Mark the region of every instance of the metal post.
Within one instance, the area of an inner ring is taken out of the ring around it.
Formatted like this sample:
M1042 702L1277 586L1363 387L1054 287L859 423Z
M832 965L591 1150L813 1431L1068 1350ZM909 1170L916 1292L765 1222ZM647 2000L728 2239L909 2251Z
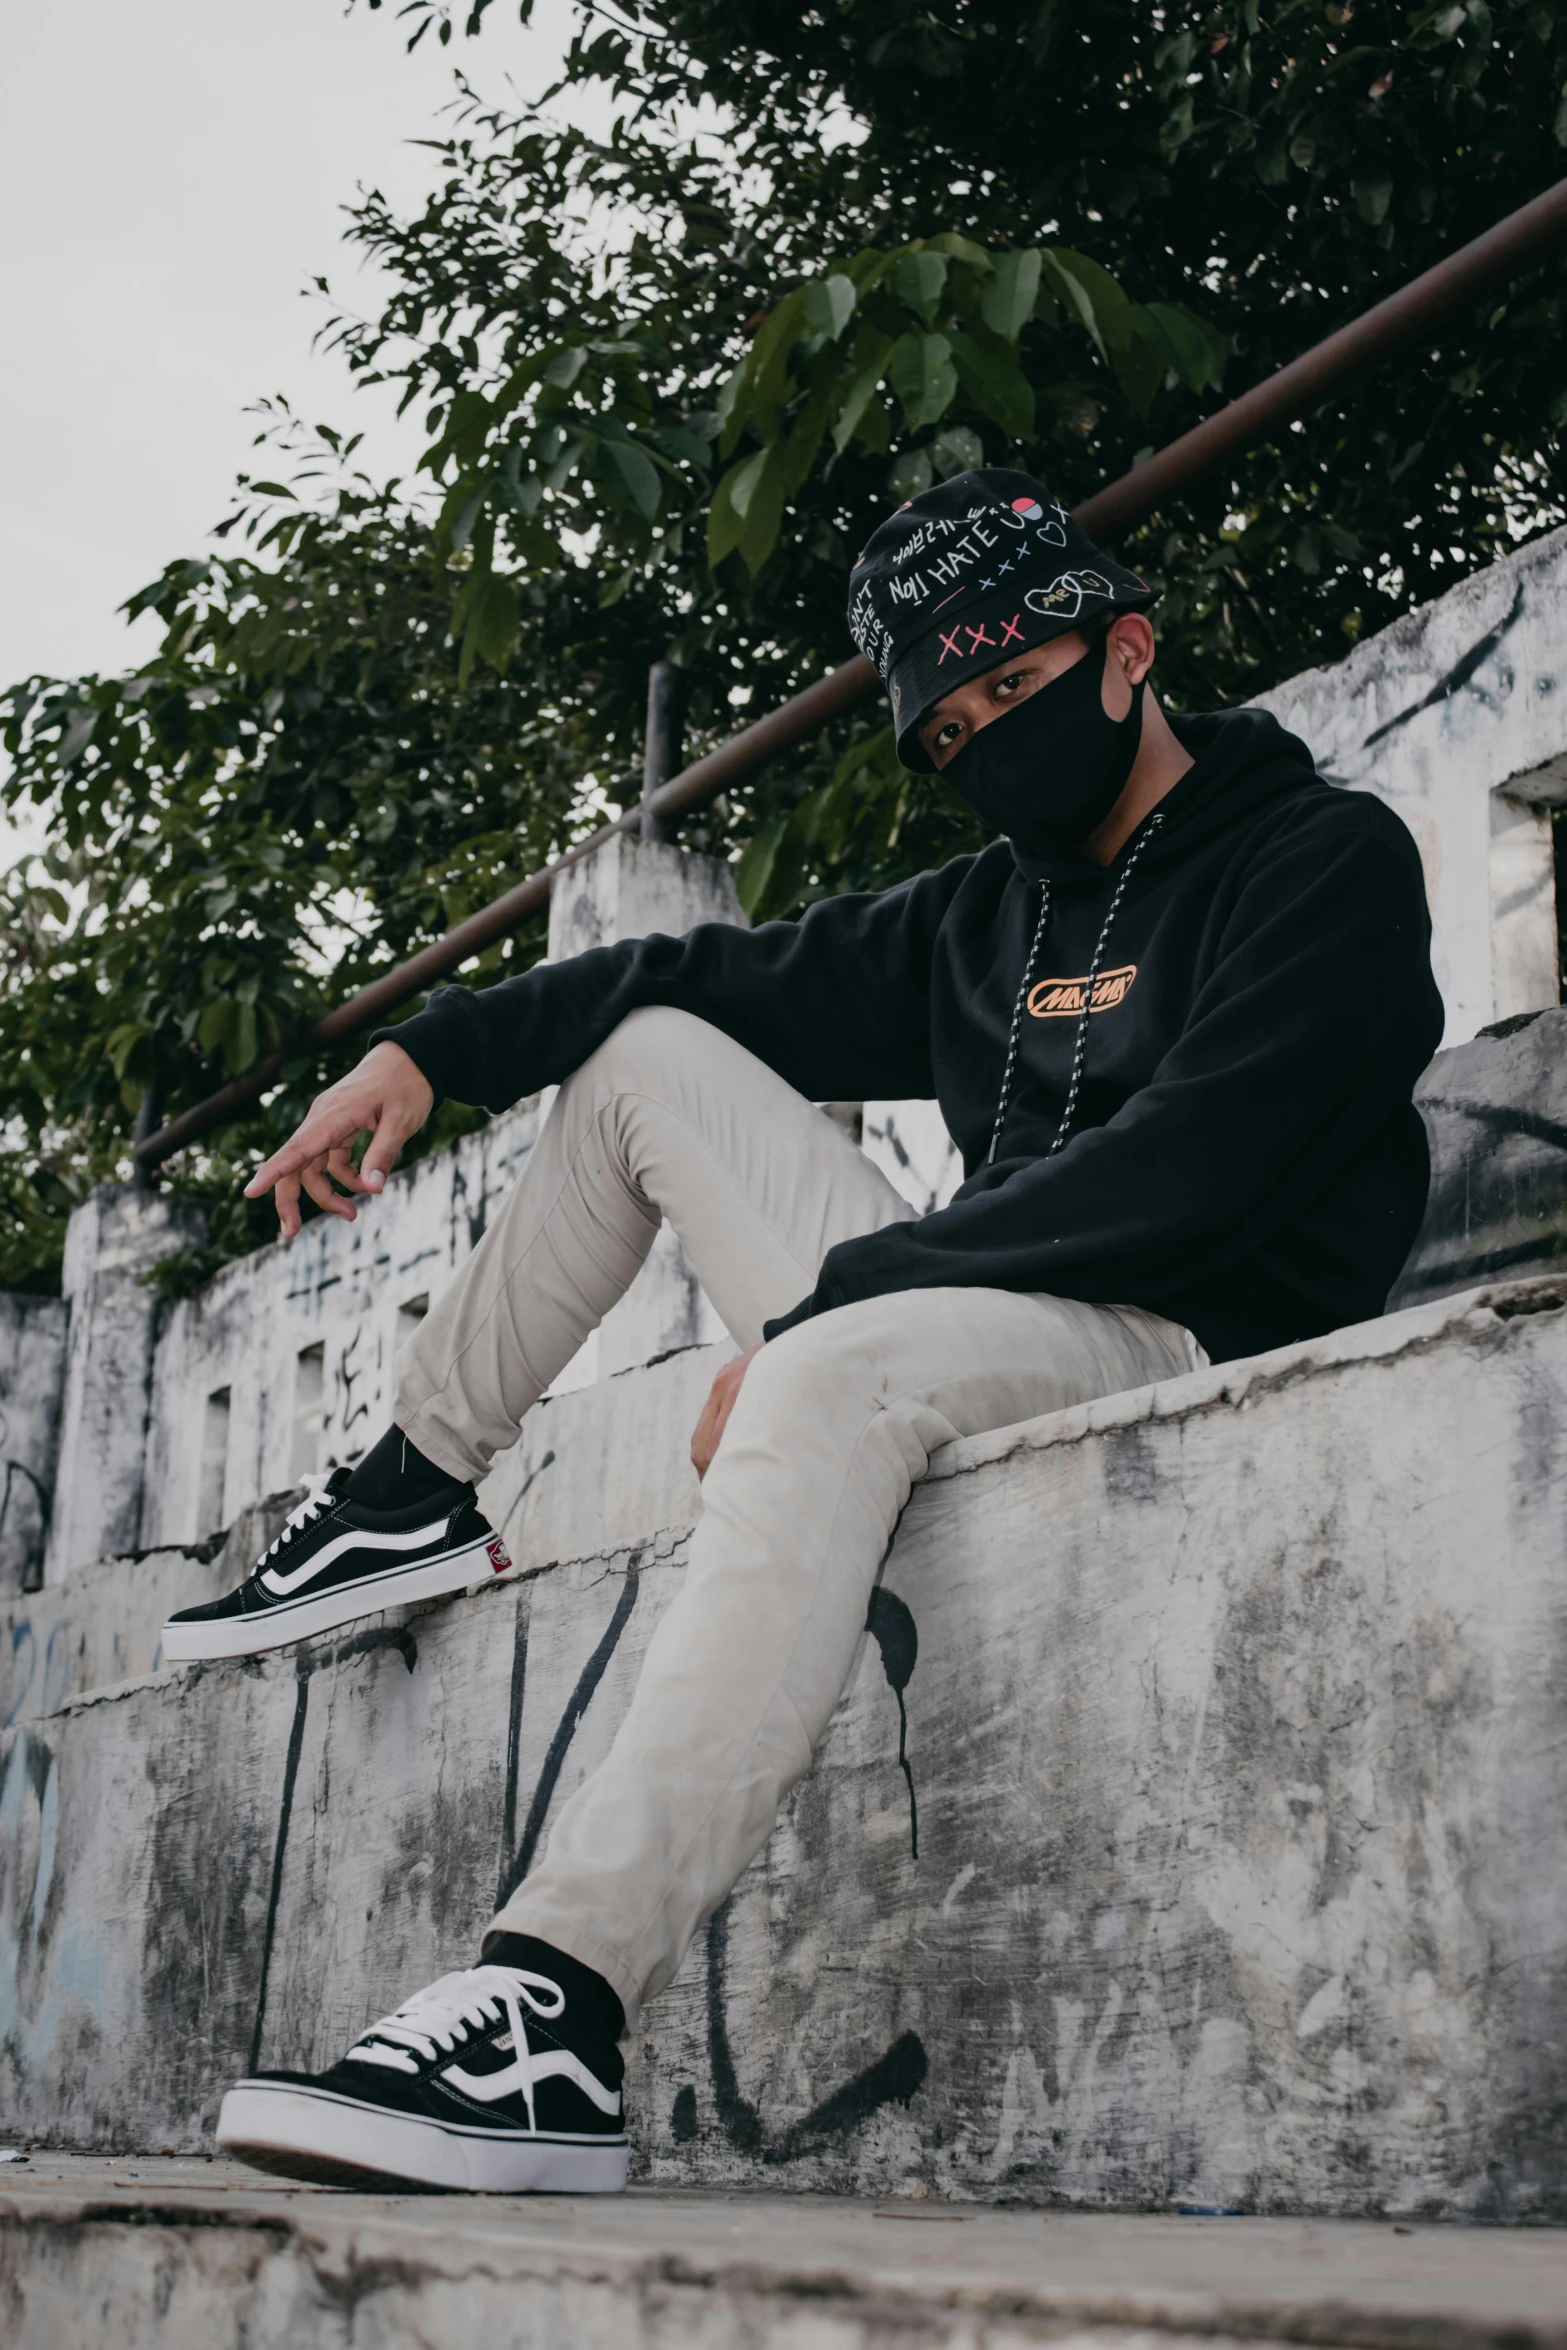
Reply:
M142 1154L142 1147L157 1129L159 1122L158 1088L156 1083L143 1091L137 1110L133 1135L132 1184L137 1191L150 1192L157 1189L157 1162Z
M664 842L672 839L674 827L647 803L658 787L680 772L687 679L674 663L659 659L649 669L640 835L643 842Z

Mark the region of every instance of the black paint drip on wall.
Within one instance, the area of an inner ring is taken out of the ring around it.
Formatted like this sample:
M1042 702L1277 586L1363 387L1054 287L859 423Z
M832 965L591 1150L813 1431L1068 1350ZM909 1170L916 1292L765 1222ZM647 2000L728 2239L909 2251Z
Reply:
M541 1775L534 1791L520 1845L509 1866L504 1856L497 1899L499 1908L527 1875L570 1744L623 1634L637 1600L640 1552L633 1552L628 1563L625 1585L607 1628L584 1667L550 1743ZM514 1652L513 1683L513 1725L509 1744L508 1773L511 1819L505 1851L510 1852L515 1813L515 1745L520 1724L523 1670Z
M846 2134L862 2126L883 2106L895 2102L907 2105L923 2086L928 2074L928 2058L917 2033L902 2033L885 2054L819 2103L775 2141L769 2143L758 2110L740 2093L727 2026L727 1958L730 1904L726 1901L710 1920L707 1933L707 2013L710 2067L715 2108L720 2125L737 2149L773 2166L792 2162L811 2152L822 2139ZM695 2094L683 2089L677 2097L671 2125L678 2142L695 2133Z
M259 2067L266 2013L271 1961L293 1805L307 1719L310 1682L317 1669L386 1649L397 1650L410 1674L416 1668L418 1651L412 1635L405 1628L377 1627L323 1651L306 1648L296 1662L296 1699L286 1755L263 1938L256 2008L247 2069L253 2074Z
M1523 581L1516 584L1510 609L1501 621L1477 640L1424 696L1376 728L1365 738L1364 749L1369 749L1426 710L1451 697L1465 686L1515 626L1524 609L1525 595Z
M909 1798L912 1858L918 1859L918 1817L914 1780L907 1754L907 1717L904 1694L917 1663L918 1641L916 1623L905 1601L879 1586L872 1591L867 1617L867 1629L879 1647L886 1677L896 1697L899 1717L898 1765L905 1778Z

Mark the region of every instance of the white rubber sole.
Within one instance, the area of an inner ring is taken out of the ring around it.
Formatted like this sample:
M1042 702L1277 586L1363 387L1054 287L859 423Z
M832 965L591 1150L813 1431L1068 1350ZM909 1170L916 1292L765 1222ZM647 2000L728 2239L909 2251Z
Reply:
M335 2184L396 2182L461 2192L605 2194L625 2191L628 2159L627 2141L467 2130L365 2106L332 2093L248 2081L224 2095L216 2133L218 2148L255 2167L276 2174Z
M166 1622L161 1639L162 1663L216 1660L258 1654L302 1640L392 1607L447 1595L476 1581L485 1567L496 1568L489 1549L498 1539L491 1533L458 1551L399 1569L384 1569L351 1584L340 1584L318 1595L283 1602L259 1615L190 1623Z

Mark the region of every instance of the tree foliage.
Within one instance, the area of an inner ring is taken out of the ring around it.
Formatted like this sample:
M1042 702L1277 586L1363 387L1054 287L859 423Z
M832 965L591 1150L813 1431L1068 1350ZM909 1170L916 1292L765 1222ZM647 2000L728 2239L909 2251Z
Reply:
M965 463L1024 462L1077 498L1559 176L1567 133L1563 7L1411 6L1031 0L1017 10L925 0L643 0L633 9L582 8L566 77L609 84L619 113L604 138L465 95L427 204L407 219L367 192L349 232L391 283L379 316L333 315L326 332L356 379L396 382L424 452L411 485L365 482L335 434L308 446L287 416L266 418L268 474L245 481L216 556L173 563L139 599L165 626L160 653L133 677L28 682L3 699L11 794L48 811L51 856L9 879L0 1011L0 1280L48 1281L70 1197L124 1165L135 1104L151 1083L169 1113L296 1038L308 1020L627 799L650 659L672 656L689 679L692 748L712 742L846 655L842 594L852 554L888 504ZM1546 268L1134 534L1123 551L1163 582L1161 680L1178 701L1231 699L1322 659L1562 513L1560 268ZM687 837L739 858L745 902L767 914L832 888L881 884L971 844L969 819L936 782L901 773L873 714L732 794ZM266 1231L233 1201L233 1165L290 1123L319 1070L293 1059L271 1104L178 1172L217 1207L220 1254ZM481 30L489 0L459 14L416 0L402 8L409 39ZM491 951L481 979L531 959L533 934Z

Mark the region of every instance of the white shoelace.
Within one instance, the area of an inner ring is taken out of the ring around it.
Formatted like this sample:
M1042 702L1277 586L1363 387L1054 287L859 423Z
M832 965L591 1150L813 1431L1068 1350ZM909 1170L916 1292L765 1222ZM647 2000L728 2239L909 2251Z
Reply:
M566 2002L560 1987L548 1978L503 1965L483 1965L444 1976L367 2030L344 2061L375 2063L412 2074L419 2070L416 2056L430 2063L438 2053L450 2053L467 2037L468 2029L492 2024L504 2010L523 2080L531 2127L533 2112L532 2084L528 2076L529 2045L523 2014L524 2006L542 2020L554 2020L563 2013ZM551 2004L534 1994L547 1993Z
M307 1488L306 1496L289 1515L282 1529L263 1555L262 1564L271 1559L292 1536L330 1508L337 1498L327 1493L333 1471L317 1475L307 1474L303 1481Z

